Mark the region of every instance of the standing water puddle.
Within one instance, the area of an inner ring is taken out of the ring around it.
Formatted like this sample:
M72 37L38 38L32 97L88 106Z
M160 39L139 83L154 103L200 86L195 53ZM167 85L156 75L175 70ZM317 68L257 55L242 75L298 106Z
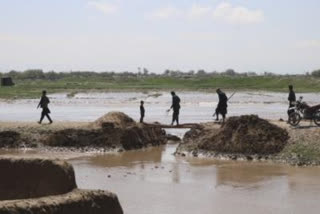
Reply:
M117 193L125 212L129 214L171 214L179 213L190 214L199 213L203 214L222 213L236 213L240 214L255 213L305 213L318 213L320 206L319 202L320 196L320 168L299 168L282 165L259 163L238 162L176 157L171 154L175 151L175 145L168 146L149 149L142 151L135 151L114 155L100 155L71 161L75 168L78 185L82 188L95 189L105 189Z

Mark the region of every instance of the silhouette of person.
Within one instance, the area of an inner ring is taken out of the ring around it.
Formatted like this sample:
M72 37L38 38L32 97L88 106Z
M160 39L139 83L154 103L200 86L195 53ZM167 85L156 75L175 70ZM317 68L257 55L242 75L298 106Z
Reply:
M48 107L48 105L50 102L49 98L46 96L46 92L45 89L42 93L42 96L38 105L37 108L41 107L42 109L41 117L39 122L37 123L41 124L43 119L44 119L45 115L48 118L49 122L50 125L53 122L50 117L49 114L51 113Z
M144 101L141 101L140 104L140 123L143 123L144 116L145 116Z
M220 90L222 89L217 89L216 92L218 94L219 100L216 110L216 121L220 120L219 119L219 114L221 114L223 118L223 122L225 122L225 118L227 113L227 105L228 107L227 103L228 99L225 93Z
M289 117L292 112L293 114L294 110L291 109L290 111L290 109L292 106L293 108L296 100L296 96L292 85L290 85L288 86L289 90L289 94L288 98L289 104L289 108L287 112L288 116Z
M175 121L178 126L179 124L179 120L180 104L180 98L176 95L174 91L171 92L172 98L172 104L169 110L168 110L169 112L172 108L173 110L172 121L171 125L173 125Z

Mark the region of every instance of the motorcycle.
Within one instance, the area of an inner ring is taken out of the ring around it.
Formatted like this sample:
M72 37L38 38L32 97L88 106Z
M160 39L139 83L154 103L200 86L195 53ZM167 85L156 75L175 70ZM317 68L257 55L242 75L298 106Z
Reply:
M307 103L306 102L302 102L303 97L300 97L298 101L295 102L293 107L289 108L288 112L293 112L289 114L289 119L288 121L290 125L295 126L300 125L298 124L302 121L300 120L308 120L312 121L313 120L316 125L319 126L320 126L320 105L312 106L307 105Z

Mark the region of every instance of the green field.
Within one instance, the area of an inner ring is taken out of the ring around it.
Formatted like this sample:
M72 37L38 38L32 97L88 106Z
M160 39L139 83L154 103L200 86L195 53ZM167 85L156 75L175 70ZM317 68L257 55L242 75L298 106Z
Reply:
M309 76L265 76L243 77L238 76L234 77L228 76L206 77L180 78L174 77L156 76L158 77L122 78L114 79L106 78L86 77L88 78L78 77L69 77L56 80L50 80L38 79L34 80L26 79L25 80L13 79L15 86L9 87L0 87L0 98L10 99L15 98L32 98L39 97L44 89L48 91L48 93L65 92L72 94L79 92L96 91L114 91L123 90L127 91L138 90L198 90L211 91L217 88L237 90L259 90L279 92L286 92L289 84L294 85L295 90L299 92L320 92L320 78Z

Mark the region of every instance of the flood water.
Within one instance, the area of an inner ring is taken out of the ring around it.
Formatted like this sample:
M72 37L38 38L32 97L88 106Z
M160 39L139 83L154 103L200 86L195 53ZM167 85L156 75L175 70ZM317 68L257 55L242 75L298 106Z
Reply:
M52 118L56 121L92 121L106 113L112 111L122 111L135 119L139 119L140 109L139 111L140 100L144 100L146 112L145 120L148 122L158 121L164 123L170 123L171 117L165 112L171 105L171 96L169 92L160 91L147 93L135 92L90 93L80 93L69 99L66 94L53 94L49 95L51 102L49 106L52 113ZM274 119L285 118L288 106L287 93L255 92L237 92L228 103L228 116L234 116L246 114L256 114L263 118ZM180 119L182 123L211 121L218 99L216 93L192 92L177 92L181 100L181 104ZM39 99L24 99L22 100L9 100L11 101L0 100L0 121L35 121L39 119L41 109L36 109ZM302 96L308 104L313 105L320 103L320 93L311 93L307 94L297 94L297 97ZM231 97L232 90L226 94Z
M104 155L71 161L76 169L78 184L81 188L107 189L117 193L126 213L139 214L146 214L179 213L190 214L199 213L203 214L222 213L237 213L241 214L252 213L319 213L320 185L319 177L320 172L319 168L298 168L269 164L205 160L180 158L172 156L176 146L171 146L149 149L143 152L139 151L126 153L118 155Z
M235 213L239 214L256 213L283 213L287 214L304 213L319 213L320 207L320 167L308 167L302 168L276 164L238 161L220 161L202 158L176 157L173 154L176 148L177 144L170 144L165 146L136 151L123 152L118 154L110 153L93 153L59 152L32 150L0 150L0 155L11 155L23 157L48 157L65 159L74 166L78 187L86 189L100 189L112 191L117 194L125 213L130 214L175 214L179 213L188 214L195 213L204 214ZM62 95L53 95L51 108L55 115L56 120L86 121L95 119L109 110L116 110L123 111L134 118L138 117L138 107L140 98L146 100L147 117L149 121L155 121L170 122L170 116L163 113L170 105L170 96L164 94L157 98L148 94L136 93L125 94L113 93L107 94L80 94L71 99L67 99ZM286 116L286 94L277 93L265 94L252 94L244 92L235 96L230 105L229 111L231 115L247 113L255 113L265 118L276 119ZM179 94L183 101L182 114L184 122L197 122L210 120L216 98L214 94L184 93ZM0 114L1 120L15 120L34 121L34 116L38 116L38 112L34 109L28 109L35 106L37 101L33 100L17 100L12 103L0 102ZM314 103L320 98L320 94L307 94L303 95ZM173 134L183 135L183 131L171 130ZM20 110L30 111L28 115L21 114Z
M176 157L172 155L177 145L168 145L137 151L131 151L118 154L103 154L67 152L57 152L26 150L0 150L1 155L25 157L48 157L65 159L74 166L78 187L85 189L100 189L112 191L117 194L126 214L175 214L179 213L188 214L200 213L205 214L231 214L264 213L295 214L303 213L314 214L319 213L320 205L320 167L309 167L301 168L275 164L239 161L220 161L209 159L202 159L183 157Z

